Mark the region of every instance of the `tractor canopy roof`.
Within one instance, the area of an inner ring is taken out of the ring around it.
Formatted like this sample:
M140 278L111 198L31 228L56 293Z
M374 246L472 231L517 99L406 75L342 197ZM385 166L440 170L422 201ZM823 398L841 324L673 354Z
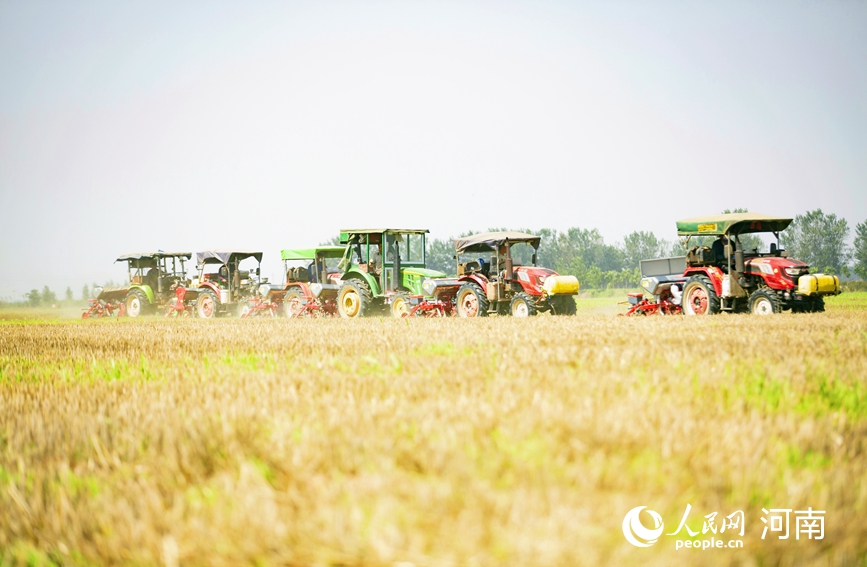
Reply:
M304 249L285 249L281 251L281 259L286 260L312 260L318 255L327 258L341 258L345 252L345 248L341 246L319 246L319 247Z
M352 235L366 235L401 234L415 234L422 235L428 233L429 229L416 229L394 228L363 228L359 229L341 229L340 231L339 240L341 244L346 244L350 239Z
M524 233L508 231L509 232L491 232L476 234L462 238L455 239L455 249L457 253L469 253L482 252L498 249L500 245L507 243L511 244L516 243L526 243L530 245L535 249L538 249L541 240L540 236Z
M713 236L725 234L740 234L760 232L778 232L784 230L791 223L792 219L747 212L747 213L722 214L703 217L699 217L677 221L677 231L679 236L697 236L704 235Z
M188 260L192 257L192 253L188 252L170 252L156 251L158 252L134 253L126 254L118 257L116 261L141 260L152 260L162 258L172 258L170 257L183 258Z
M208 264L228 264L232 261L240 261L249 257L254 257L257 262L261 262L263 253L256 251L219 250L218 250L196 252L196 257L197 265Z

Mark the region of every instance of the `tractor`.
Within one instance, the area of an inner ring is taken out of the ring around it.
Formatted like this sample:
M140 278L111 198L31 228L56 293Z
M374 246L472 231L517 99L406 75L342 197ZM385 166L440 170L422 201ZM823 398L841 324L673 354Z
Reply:
M340 231L340 242L346 246L339 267L342 271L337 296L337 308L341 317L352 318L376 314L390 313L393 317L418 316L446 316L452 314L455 294L459 285L457 281L438 271L425 268L426 257L425 236L429 231L425 229L345 229Z
M338 315L337 298L340 281L340 271L338 267L345 251L345 247L337 246L320 246L315 248L305 249L286 249L281 251L286 277L286 283L283 290L282 305L283 314L287 317L305 317L334 316Z
M787 309L796 312L824 312L824 297L842 293L838 276L822 274L810 274L809 266L802 261L790 258L787 252L779 248L779 233L791 224L792 219L775 217L754 213L734 213L688 219L676 222L678 235L686 237L686 267L682 275L685 280L682 290L683 312L687 315L702 315L726 312L747 312L764 315L775 314ZM739 236L752 233L772 233L777 241L770 244L769 252L761 252L757 249L743 250ZM702 246L689 247L689 238L696 236L718 236L713 248Z
M126 315L132 317L137 317L164 309L176 298L175 289L189 284L186 274L185 262L191 258L191 252L159 252L127 254L119 257L116 262L126 261L128 265L129 284L125 286L100 288L96 299L91 300L90 309L82 316L85 318L112 315Z
M187 300L195 300L196 312L199 318L212 318L222 315L235 314L241 317L249 316L249 312L260 302L260 296L267 296L271 290L266 278L260 278L262 252L251 251L211 250L196 253L198 277L193 289L187 290ZM251 265L255 260L256 266Z
M455 245L458 279L461 285L456 296L457 315L463 317L484 317L491 314L510 315L520 317L533 316L540 312L549 311L555 315L575 315L576 309L575 296L579 289L579 281L573 276L563 276L550 269L536 266L536 254L542 239L537 235L515 232L489 232L456 239ZM461 262L468 255L482 255L491 254L489 262L484 256ZM530 265L521 265L528 260Z

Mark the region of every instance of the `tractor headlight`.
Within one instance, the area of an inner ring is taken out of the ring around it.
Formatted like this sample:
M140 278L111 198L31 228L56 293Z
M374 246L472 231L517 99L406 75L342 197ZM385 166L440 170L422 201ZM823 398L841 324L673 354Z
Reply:
M785 271L787 275L791 276L795 276L800 275L802 269L798 268L785 268Z
M436 282L429 278L426 278L422 283L422 288L426 295L430 296L434 295L437 287Z
M309 288L314 297L318 298L322 292L323 289L322 284L318 283L313 283L309 285Z

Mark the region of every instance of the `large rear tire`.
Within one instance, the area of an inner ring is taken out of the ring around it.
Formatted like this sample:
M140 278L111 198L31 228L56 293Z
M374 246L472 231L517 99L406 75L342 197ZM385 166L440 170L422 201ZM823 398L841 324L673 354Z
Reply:
M577 308L574 296L568 295L570 296L557 296L551 297L550 301L553 315L558 316L569 316L577 314Z
M146 294L141 290L136 288L129 292L125 299L126 311L127 315L135 318L146 314L148 310L149 304Z
M682 296L682 307L684 315L708 315L720 313L720 301L710 280L705 276L692 276L687 282L684 288Z
M534 299L529 294L521 292L515 295L511 301L511 315L514 317L528 317L537 315L537 310Z
M216 294L210 290L203 290L199 295L196 302L196 311L199 318L211 319L217 317L219 303Z
M466 318L477 317L486 317L488 314L489 302L482 288L477 283L465 283L459 289L456 296L456 308L458 316Z
M342 318L357 318L367 316L372 306L372 293L367 283L359 280L351 280L344 283L338 290L338 309L339 313Z
M764 290L757 290L750 295L749 302L750 313L754 315L766 315L779 314L782 310L780 302L776 294L770 291Z

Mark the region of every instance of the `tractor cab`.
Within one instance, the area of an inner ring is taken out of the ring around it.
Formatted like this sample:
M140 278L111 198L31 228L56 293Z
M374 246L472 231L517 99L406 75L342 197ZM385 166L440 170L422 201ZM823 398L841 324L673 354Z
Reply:
M281 257L284 267L285 283L307 283L334 284L339 282L340 272L339 266L345 251L345 247L337 246L320 246L315 248L303 249L286 249L281 251Z
M577 279L572 276L561 276L553 270L537 266L537 253L541 240L539 236L517 232L490 232L473 235L455 240L455 255L458 277L462 285L457 294L457 314L466 317L484 316L495 313L503 315L510 314L520 316L534 315L539 311L551 311L557 314L575 314L574 296L579 288Z
M789 308L797 312L824 311L824 296L839 294L841 290L837 276L809 273L809 266L800 260L789 258L789 254L779 246L779 233L791 225L792 219L753 213L733 213L687 219L677 222L678 235L686 238L685 276L687 280L683 290L683 312L688 315L711 314L722 311L773 314ZM742 235L768 233L776 237L768 252L761 252L757 247L745 251L741 241ZM713 246L688 246L691 237L716 237Z

